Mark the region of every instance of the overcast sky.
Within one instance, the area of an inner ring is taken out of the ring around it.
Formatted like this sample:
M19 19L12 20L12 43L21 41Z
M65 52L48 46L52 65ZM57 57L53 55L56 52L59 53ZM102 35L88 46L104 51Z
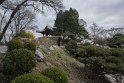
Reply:
M80 18L80 19L84 19L87 23L89 27L93 22L94 22L101 26L106 27L104 28L119 27L124 27L124 0L64 0L63 5L64 3L65 9L69 9L70 7L74 8L79 12ZM42 29L48 24L52 26L54 22L56 16L55 12L51 10L52 11L48 11L44 14L46 15L40 15L42 14L37 15L38 19L38 24L39 22L40 29Z

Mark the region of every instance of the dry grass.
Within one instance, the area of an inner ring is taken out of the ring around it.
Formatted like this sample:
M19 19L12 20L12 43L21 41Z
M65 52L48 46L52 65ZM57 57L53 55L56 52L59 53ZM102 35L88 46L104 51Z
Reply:
M35 67L35 71L41 71L46 68L49 67L58 67L64 70L67 75L68 75L69 83L105 83L103 82L102 81L98 79L99 80L93 80L87 79L86 75L83 73L85 73L84 70L84 65L85 64L81 63L69 55L64 49L64 47L51 47L55 49L54 50L50 50L50 48L49 50L50 46L46 46L41 49L41 50L43 54L45 59L44 58L44 62L38 63L36 69Z

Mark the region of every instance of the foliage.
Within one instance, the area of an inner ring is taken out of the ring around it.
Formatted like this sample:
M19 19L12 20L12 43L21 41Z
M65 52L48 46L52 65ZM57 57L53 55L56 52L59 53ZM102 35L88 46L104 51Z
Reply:
M36 44L32 42L27 42L24 44L24 48L32 51L35 52L36 48Z
M89 34L87 30L85 29L84 25L80 25L79 28L80 26L79 30L79 34L78 37L84 36L82 37L86 38L89 38Z
M30 32L20 31L22 32L16 33L14 37L26 38L33 39L35 38L34 34Z
M75 35L72 33L68 31L66 31L61 35L64 37L68 37L68 39L76 40Z
M76 51L76 57L81 57L82 58L86 57L86 50L83 48L77 48Z
M124 65L123 67L124 61L124 51L123 49L115 48L105 48L93 45L89 45L83 46L82 45L78 47L77 46L76 50L74 54L74 57L75 55L77 59L85 64L87 69L90 70L91 73L93 74L100 75L98 74L103 74L103 72L106 73L119 73L124 74ZM72 51L73 50L68 50L68 51ZM69 48L71 49L71 47ZM122 68L119 68L120 67Z
M101 74L104 70L103 66L104 67L105 60L103 59L101 58L103 57L90 57L84 60L86 60L85 63L86 61L86 66L93 74L97 74L97 75Z
M77 47L78 48L77 42L74 40L70 40L66 46L65 47L71 54L75 54L76 52Z
M124 50L122 49L116 48L112 48L110 49L112 54L110 55L118 57L123 57L124 55Z
M124 34L115 34L113 37L108 39L108 46L118 48L122 48L122 45L124 45Z
M108 49L103 48L98 46L92 45L87 45L89 46L85 46L79 49L84 49L85 51L84 55L82 56L87 57L97 56L96 57L102 56L103 57L111 55L111 51ZM77 52L79 52L78 49Z
M63 29L63 17L62 19L63 15L63 11L61 9L57 15L55 22L55 25L53 25L57 27L57 31L61 34L62 34L64 30Z
M10 82L11 83L55 83L47 77L44 76L39 74L31 73L27 73L29 74L25 74L15 78L15 79Z
M83 46L87 46L91 45L91 44L87 42L87 43L82 44Z
M56 28L57 26L57 31L61 34L59 35L63 35L65 37L74 36L71 38L76 38L82 36L85 38L89 37L88 33L83 25L80 25L79 20L79 15L77 11L77 10L70 8L70 10L66 10L63 12L64 11L60 11L57 15L55 22L54 26L55 25Z
M4 71L5 75L13 77L20 75L27 72L31 72L30 71L36 64L36 60L35 56L31 51L24 49L18 49L14 50L10 52L7 53L3 61L4 69Z
M51 67L49 68L48 68L42 71L41 74L45 75L45 76L50 78L51 79L56 83L68 83L68 80L66 74L60 69Z
M11 51L15 49L19 49L23 48L23 43L18 39L19 40L15 39L14 39L10 41L9 40L7 47L8 45L8 51Z

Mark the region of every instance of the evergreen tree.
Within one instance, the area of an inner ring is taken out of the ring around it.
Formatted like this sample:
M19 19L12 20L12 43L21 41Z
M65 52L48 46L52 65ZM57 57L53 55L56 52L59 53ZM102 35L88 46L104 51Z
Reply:
M63 11L61 9L60 11L57 15L57 17L55 21L55 25L53 26L57 27L57 31L61 34L62 34L64 30L63 29L63 20L62 19L63 15Z
M87 38L88 37L88 33L84 27L83 25L80 25L79 20L79 15L77 11L77 10L70 8L70 10L66 10L63 12L64 11L60 11L57 15L57 17L55 21L55 27L57 27L57 30L60 34L61 35L65 36L69 38L75 38L80 36L84 36L84 38Z

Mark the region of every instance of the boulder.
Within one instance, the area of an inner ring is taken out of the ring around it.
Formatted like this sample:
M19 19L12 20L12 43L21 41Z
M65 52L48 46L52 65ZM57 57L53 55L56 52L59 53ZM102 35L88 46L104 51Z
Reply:
M123 76L120 74L111 75L113 74L105 74L105 78L108 82L109 83L124 83L124 76Z
M35 57L36 55L37 61L38 61L42 62L44 58L42 53L38 47L35 52Z
M49 50L53 51L54 49L54 47L52 46L50 46Z

